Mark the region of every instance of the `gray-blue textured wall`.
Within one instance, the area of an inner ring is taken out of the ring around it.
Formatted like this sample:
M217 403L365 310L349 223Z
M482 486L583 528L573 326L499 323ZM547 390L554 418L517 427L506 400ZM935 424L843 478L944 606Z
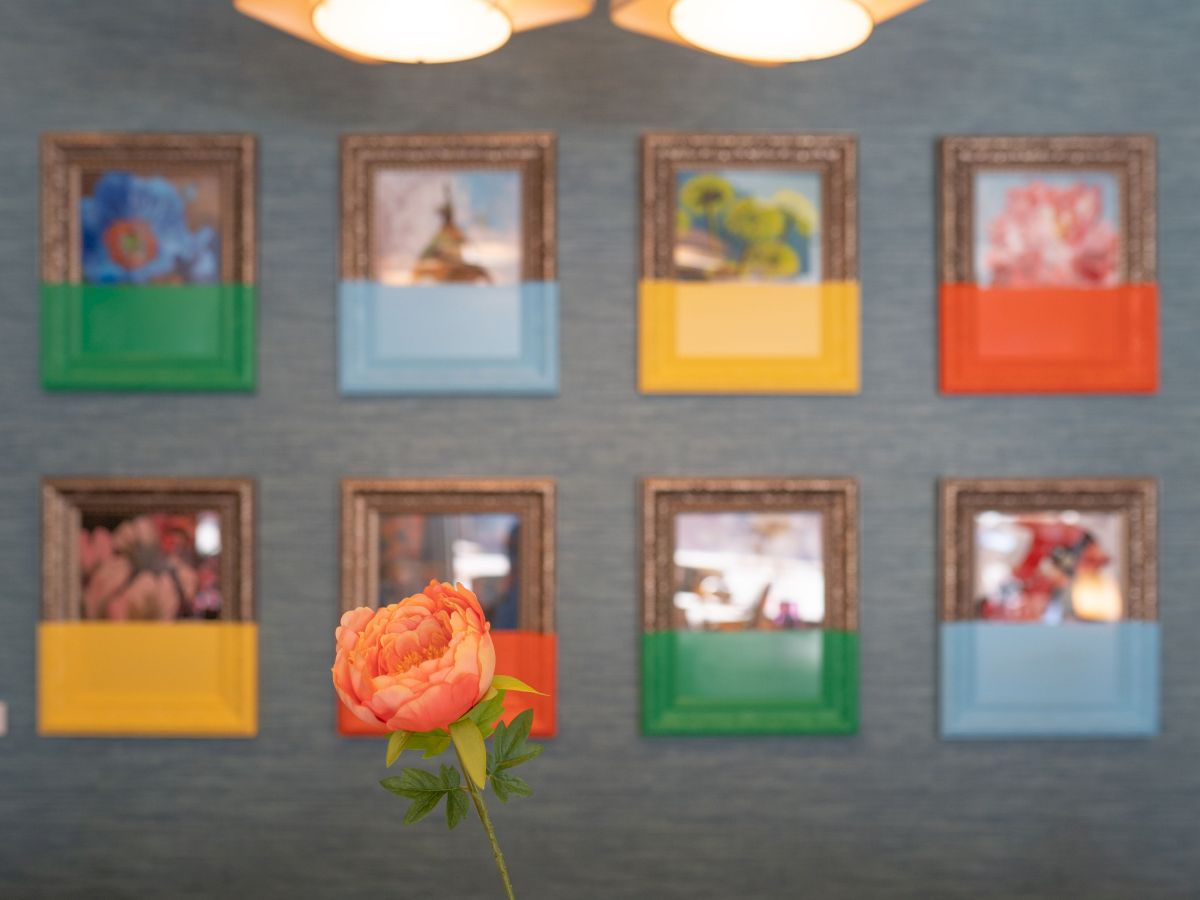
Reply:
M1200 893L1200 661L1197 440L1200 435L1200 100L1200 7L1188 0L937 0L881 27L865 48L841 59L771 71L751 69L614 30L603 17L520 37L493 57L445 68L358 67L237 15L224 0L2 0L0 25L0 698L10 703L11 733L0 740L0 895L7 897L204 897L497 896L499 886L475 822L447 836L440 821L402 828L403 804L380 791L381 747L334 736L328 672L337 593L337 480L344 475L556 475L560 485L561 735L529 772L537 797L495 811L521 897L1168 897ZM940 743L935 732L935 479L944 474L1155 474L1163 485L1161 577L1164 734L1144 743ZM556 399L340 399L335 388L336 137L346 131L526 130L559 132L563 379ZM861 136L861 258L864 389L856 398L640 398L634 382L638 133L653 130L852 130ZM1147 131L1160 137L1162 389L1156 397L952 398L936 394L934 143L940 133ZM862 730L855 739L643 739L638 732L635 478L645 474L852 473L862 484ZM38 477L45 473L254 474L260 486L261 736L253 741L39 739L35 734L35 627L38 603ZM44 394L37 375L37 137L42 130L248 130L261 135L261 385L254 396Z

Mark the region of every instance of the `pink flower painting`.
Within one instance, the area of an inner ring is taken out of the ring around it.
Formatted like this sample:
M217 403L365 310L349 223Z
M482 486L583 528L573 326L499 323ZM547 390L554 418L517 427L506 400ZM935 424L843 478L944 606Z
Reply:
M1070 178L1029 176L1018 178L1000 173L981 179L980 216L976 260L979 282L1001 288L1056 287L1093 288L1114 286L1118 283L1120 238L1115 221L1114 200L1105 194L1112 189L1105 176Z
M85 521L80 533L79 555L82 593L82 617L91 620L169 620L218 617L220 612L219 575L219 538L214 533L218 517L212 513L186 514L152 513L130 517L98 517L104 521Z

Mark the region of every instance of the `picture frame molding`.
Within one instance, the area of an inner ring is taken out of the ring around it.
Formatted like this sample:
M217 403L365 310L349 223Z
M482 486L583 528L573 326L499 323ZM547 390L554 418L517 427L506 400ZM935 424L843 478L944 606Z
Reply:
M525 131L521 132L418 134L364 133L342 135L340 147L340 205L341 219L339 259L340 277L345 280L371 279L372 234L374 217L374 177L380 169L412 169L517 170L521 177L522 215L522 281L553 281L556 277L556 136L550 131Z
M673 520L680 512L787 512L822 512L823 543L823 573L825 580L825 615L821 629L856 631L858 627L858 487L855 479L840 477L806 478L711 477L691 478L643 478L641 487L642 543L642 621L645 632L670 630L673 598L674 536Z
M857 137L852 134L826 133L745 133L655 132L642 136L641 233L641 266L643 279L673 279L675 275L674 252L677 172L686 168L814 170L820 174L822 189L821 232L822 278L825 282L857 279Z
M520 559L522 592L519 601L520 629L551 635L555 630L555 520L556 486L552 478L344 478L341 484L341 571L340 610L344 612L365 604L375 606L378 595L378 521L380 514L454 514L515 512L522 522Z
M1099 512L1118 512L1124 515L1128 558L1125 576L1126 621L1158 621L1157 575L1157 482L1150 478L946 478L940 482L940 518L941 586L940 617L942 622L976 621L973 585L974 551L974 515L986 511L1034 512L1072 509Z
M255 537L254 533L255 487L253 478L229 478L73 476L42 479L42 576L41 621L71 621L81 619L82 589L79 578L78 546L82 515L85 509L147 512L164 509L204 511L216 510L222 521L222 601L221 620L255 622Z
M974 177L986 169L1039 171L1053 169L1109 172L1116 176L1120 190L1120 225L1123 250L1119 273L1122 282L1145 283L1157 281L1157 220L1156 143L1153 136L1144 134L946 136L940 139L938 163L940 247L939 258L940 278L943 284L973 283L977 279L974 270Z
M51 132L41 136L41 278L46 283L82 283L80 244L80 204L84 171L130 170L160 174L167 170L200 170L215 166L220 181L221 245L221 282L255 283L257 266L257 226L255 214L257 155L257 137L248 133L95 132Z

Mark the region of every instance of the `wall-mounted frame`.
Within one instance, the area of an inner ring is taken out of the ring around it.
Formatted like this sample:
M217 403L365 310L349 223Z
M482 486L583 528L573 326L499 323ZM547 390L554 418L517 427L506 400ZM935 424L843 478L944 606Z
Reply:
M349 395L408 394L555 394L558 389L558 285L556 279L555 197L555 137L550 133L386 135L343 135L341 146L341 232L339 303L339 376L342 393Z
M534 710L533 734L551 736L556 732L557 642L555 627L555 485L553 479L350 479L342 481L342 533L341 612L363 606L377 608L420 592L432 580L462 583L476 593L487 615L497 656L497 671L520 678L548 696L510 694L505 702L508 720L528 707ZM384 734L359 721L338 703L338 731L345 735Z
M857 279L857 139L852 135L655 133L643 136L641 281L639 288L639 387L644 393L856 393L859 388L859 289Z
M1157 598L1157 489L1149 479L948 479L940 484L942 587L940 608L941 734L950 738L1064 737L1148 737L1157 733L1159 718L1159 632Z
M42 136L41 373L46 389L250 391L255 388L257 314L255 212L256 139L249 134L61 133Z
M1156 169L1154 137L1142 135L944 137L940 147L940 260L941 388L946 393L1153 393L1158 386L1158 290L1156 280Z
M249 479L72 477L43 480L42 605L38 634L38 728L43 735L159 736L254 736L257 730L257 631L254 597L254 487Z
M652 478L642 482L642 725L646 734L850 734L858 728L858 509L856 481L844 478Z

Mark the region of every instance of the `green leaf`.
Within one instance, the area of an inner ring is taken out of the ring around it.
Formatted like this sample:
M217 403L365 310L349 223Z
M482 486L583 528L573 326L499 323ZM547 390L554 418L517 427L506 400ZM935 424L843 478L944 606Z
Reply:
M435 810L444 795L447 799L447 820L453 819L452 827L462 818L461 814L451 809L462 796L458 771L450 766L442 765L438 776L422 769L410 768L403 769L400 775L383 779L380 783L388 791L413 801L406 812L404 822L411 825Z
M421 769L407 768L402 770L400 776L391 776L383 779L379 782L385 789L397 795L411 799L433 792L445 792L442 782L436 775Z
M429 732L408 732L402 748L400 752L411 750L425 753L423 757L427 759L438 756L447 749L450 742L449 735L445 730L437 729ZM389 752L391 747L389 742Z
M503 729L498 731L494 742L498 761L503 761L511 755L513 751L521 747L529 735L532 725L532 710L526 710L513 718Z
M499 690L503 690L537 694L540 696L548 696L514 677L505 675L494 675L491 686Z
M485 739L493 733L495 724L504 712L504 702L505 692L493 689L489 691L487 696L473 707L464 717L473 720L479 727Z
M533 792L529 785L520 777L508 772L501 771L491 776L491 783L497 797L505 804L511 796L517 796L526 797L531 796Z
M483 737L477 724L472 719L463 719L450 725L451 737L467 774L477 787L484 787L486 782L486 750Z
M386 766L389 768L395 763L403 751L410 736L410 733L405 731L396 731L389 735L386 753Z
M440 782L443 788L449 791L460 789L461 781L458 769L452 766L440 765Z
M532 725L532 710L526 710L517 716L508 724L501 723L497 727L494 739L492 756L489 761L490 771L497 772L525 763L539 756L543 749L542 745L525 743Z
M431 741L425 751L423 758L430 759L438 756L446 750L450 746L451 738L449 734L437 737Z
M447 793L447 827L452 830L468 814L469 808L468 800L464 791L456 790Z
M414 799L404 816L404 824L413 824L426 816L434 810L444 796L444 792L426 794Z

